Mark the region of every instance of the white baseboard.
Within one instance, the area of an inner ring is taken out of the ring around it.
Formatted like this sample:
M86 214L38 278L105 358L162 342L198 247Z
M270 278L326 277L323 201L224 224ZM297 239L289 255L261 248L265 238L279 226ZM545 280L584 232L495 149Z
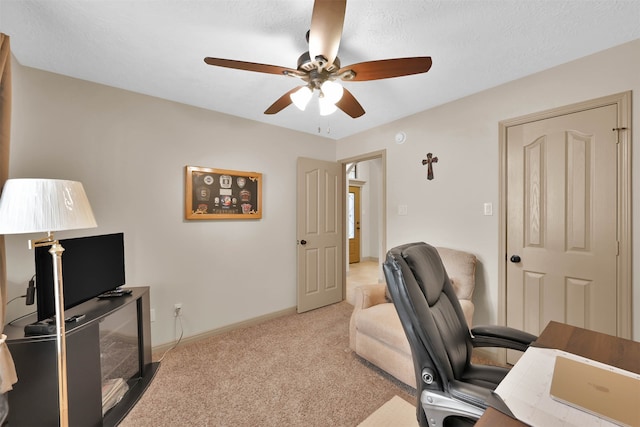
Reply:
M294 314L297 312L297 307L292 307L287 309L286 309L260 316L243 321L205 332L187 337L183 337L180 343L181 345L194 342L231 331L257 325L266 321L287 315ZM152 347L152 353L163 353L174 346L175 342L167 343Z

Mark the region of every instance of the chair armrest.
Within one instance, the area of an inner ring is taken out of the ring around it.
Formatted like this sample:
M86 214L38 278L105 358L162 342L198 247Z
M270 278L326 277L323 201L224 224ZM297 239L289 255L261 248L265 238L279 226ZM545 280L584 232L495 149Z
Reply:
M449 390L452 397L456 399L479 408L487 409L486 408L491 397L492 391L488 388L462 381L452 380L449 384Z
M486 325L484 326L478 326L471 329L472 343L473 347L496 347L512 349L521 351L525 351L533 341L537 340L536 336L514 328L504 326L492 325Z
M380 304L388 302L385 294L386 284L382 283L382 284L365 285L356 287L354 291L354 309L365 309Z

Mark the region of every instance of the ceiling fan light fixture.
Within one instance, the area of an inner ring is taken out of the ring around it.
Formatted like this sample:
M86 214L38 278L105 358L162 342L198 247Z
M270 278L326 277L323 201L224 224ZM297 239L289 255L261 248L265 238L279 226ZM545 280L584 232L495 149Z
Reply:
M321 116L325 116L329 115L333 113L337 110L337 106L326 97L324 96L320 96L319 99L319 111Z
M205 63L212 66L298 78L305 83L286 92L263 112L268 115L276 114L293 103L301 110L305 110L316 89L320 92L320 109L322 115L328 115L339 109L355 120L366 112L350 91L343 88L339 82L349 81L358 82L395 78L428 72L432 65L432 58L427 56L386 59L362 62L342 67L338 55L344 22L347 0L314 0L311 25L307 33L308 51L299 56L296 69L274 65L220 58L208 57L204 59Z
M310 100L313 94L313 93L308 86L303 86L298 90L290 94L291 101L295 104L294 105L302 111L304 111Z
M338 102L342 98L344 90L342 86L338 83L334 81L328 80L323 82L321 86L321 90L325 98L329 101L334 104Z

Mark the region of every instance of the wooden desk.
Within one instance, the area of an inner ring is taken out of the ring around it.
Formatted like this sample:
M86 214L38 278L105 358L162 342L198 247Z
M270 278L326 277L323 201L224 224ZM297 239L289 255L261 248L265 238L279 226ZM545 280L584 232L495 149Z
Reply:
M558 349L594 360L632 372L640 374L640 342L625 339L552 321L545 328L533 345L539 347Z
M551 321L531 346L558 349L594 360L632 372L640 374L640 342L633 341L557 322ZM503 427L526 427L526 424L507 415L493 408L488 408L484 415L475 423L476 427L498 426Z

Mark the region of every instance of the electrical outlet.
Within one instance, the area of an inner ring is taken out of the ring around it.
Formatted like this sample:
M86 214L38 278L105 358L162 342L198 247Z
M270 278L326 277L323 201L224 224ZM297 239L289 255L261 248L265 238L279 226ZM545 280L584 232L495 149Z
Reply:
M178 317L181 316L182 312L182 303L177 303L175 304L174 305L174 317Z

